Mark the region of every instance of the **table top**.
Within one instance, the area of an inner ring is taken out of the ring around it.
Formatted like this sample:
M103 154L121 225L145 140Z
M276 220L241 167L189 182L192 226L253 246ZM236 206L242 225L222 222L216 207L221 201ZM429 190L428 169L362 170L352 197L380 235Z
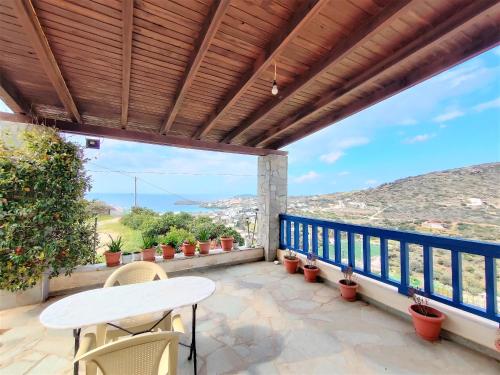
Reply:
M40 315L40 321L45 327L57 329L81 328L120 320L136 316L172 310L176 308L193 305L198 303L212 295L215 290L215 283L208 278L192 276L186 276L148 282L89 290L66 297L47 307Z

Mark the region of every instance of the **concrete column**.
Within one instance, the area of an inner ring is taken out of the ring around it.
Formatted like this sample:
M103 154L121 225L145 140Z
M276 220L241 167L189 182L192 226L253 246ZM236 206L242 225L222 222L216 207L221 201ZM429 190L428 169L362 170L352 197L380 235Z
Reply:
M276 251L279 246L279 213L286 213L287 205L287 178L288 160L287 156L275 155L268 155L258 157L258 213L257 236L258 243L264 247L266 261L274 261L276 257Z

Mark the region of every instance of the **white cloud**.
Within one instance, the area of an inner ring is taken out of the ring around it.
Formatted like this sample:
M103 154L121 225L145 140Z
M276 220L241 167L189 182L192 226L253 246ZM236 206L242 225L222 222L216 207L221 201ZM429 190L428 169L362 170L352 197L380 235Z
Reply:
M310 171L307 173L302 175L295 178L294 181L297 183L301 183L308 182L314 180L316 180L320 175L314 171Z
M340 172L336 175L341 176L346 176L351 174L351 172L347 171L344 171Z
M403 141L403 143L414 144L412 143L424 142L434 137L436 135L432 134L420 134L422 135L417 135L413 137L407 139Z
M464 115L464 112L463 112L459 110L451 110L435 117L433 119L434 122L444 122L449 121L456 118L460 117Z
M500 97L499 97L495 99L487 102L481 103L473 107L474 110L478 112L480 112L489 109L495 108L499 108L500 106Z
M340 149L346 149L366 144L370 142L369 138L365 137L349 137L343 139L336 143L336 146Z
M410 125L415 125L419 122L417 120L413 118L408 117L403 119L396 124L401 125L407 126Z
M343 156L345 155L345 153L341 151L335 151L328 153L320 156L320 160L321 160L329 164L332 164L338 160Z

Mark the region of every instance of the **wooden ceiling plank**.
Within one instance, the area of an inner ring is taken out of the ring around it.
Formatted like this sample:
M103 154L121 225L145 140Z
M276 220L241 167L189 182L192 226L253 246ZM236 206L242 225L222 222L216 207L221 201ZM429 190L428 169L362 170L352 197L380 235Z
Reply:
M270 129L263 134L249 142L249 145L260 147L265 145L275 137L300 122L306 121L331 104L335 101L349 94L362 85L375 81L388 70L410 58L421 51L434 46L451 33L455 31L465 23L478 16L490 10L497 2L493 0L477 0L472 4L455 13L444 21L435 27L429 27L429 31L422 34L411 42L405 45L397 51L354 78L341 87L331 91L316 102L298 111L283 122L277 126Z
M72 120L80 123L82 119L76 105L63 77L60 69L48 42L34 8L31 0L19 0L14 2L18 18L24 30L31 41L41 63L58 96Z
M200 67L204 58L228 8L230 0L216 0L212 6L209 14L206 19L196 43L193 53L190 58L184 76L180 82L173 106L170 109L160 129L160 133L165 134L170 131L177 115L181 107L185 97Z
M245 121L227 134L223 141L229 143L266 117L269 113L279 107L288 100L300 90L324 73L334 64L342 59L346 56L361 43L369 39L382 27L391 23L406 7L413 0L400 0L391 3L376 16L372 17L355 31L351 36L346 38L338 44L327 54L311 67L308 71L287 87L283 91L275 100L271 100L265 105L255 112Z
M365 109L391 97L428 79L484 52L500 45L500 34L498 28L493 28L487 33L483 33L482 37L476 39L464 49L455 50L451 53L439 55L441 58L435 60L431 63L412 71L403 80L395 80L383 88L370 95L365 96L361 99L337 112L326 116L316 121L311 125L297 131L292 135L276 141L269 147L278 149L314 133Z
M122 6L122 21L123 25L122 42L122 69L121 116L121 124L122 130L126 128L128 120L128 116L130 93L131 66L132 60L132 44L134 0L123 0Z
M4 74L0 72L0 98L14 113L27 114L31 114L31 107L28 103L19 92L15 86L5 78Z
M149 133L132 130L84 124L76 124L71 122L40 118L34 120L28 116L0 112L0 121L7 121L34 124L42 124L47 126L54 127L64 132L82 135L109 138L126 141L129 141L192 149L214 151L229 153L264 156L270 154L287 155L287 152L278 150L271 150L260 148L254 148L245 146L231 145L197 140L169 135L163 135L156 133Z
M207 135L217 122L241 97L246 91L255 81L269 66L288 44L298 33L302 26L306 24L310 19L314 17L327 2L326 0L308 0L293 15L289 23L273 40L262 53L258 56L253 65L244 75L240 81L240 85L234 87L202 126L197 131L192 139L200 139Z

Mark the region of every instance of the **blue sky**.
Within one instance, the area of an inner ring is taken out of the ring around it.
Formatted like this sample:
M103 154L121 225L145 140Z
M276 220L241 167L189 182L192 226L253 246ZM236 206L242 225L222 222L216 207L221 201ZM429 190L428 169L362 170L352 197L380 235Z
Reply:
M500 46L452 69L285 148L289 153L289 195L304 195L363 189L400 178L441 170L489 162L500 161ZM224 197L244 193L256 194L257 157L157 146L103 139L100 150L87 150L86 154L90 161L87 168L93 179L93 193L133 193L133 175L139 176L139 193L158 193L171 192L190 197L200 194ZM73 140L83 144L83 137L69 136ZM131 173L114 173L109 170L127 171Z

